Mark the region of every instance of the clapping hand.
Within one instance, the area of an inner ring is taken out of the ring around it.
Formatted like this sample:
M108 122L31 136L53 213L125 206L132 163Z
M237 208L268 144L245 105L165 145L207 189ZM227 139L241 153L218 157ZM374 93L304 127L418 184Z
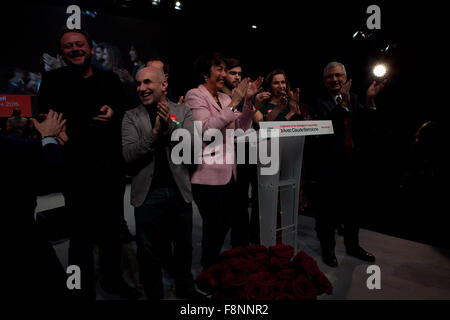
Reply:
M242 100L246 95L249 85L250 78L244 78L239 84L232 92L231 103L230 105L235 106L237 106Z
M102 112L97 116L92 119L95 120L106 122L111 120L114 114L114 111L109 106L105 105L100 108L100 112Z
M350 90L352 83L352 79L351 79L348 81L342 87L340 93L342 97L342 104L343 106L347 106L350 102Z
M166 130L171 120L170 119L170 110L169 108L167 99L163 96L159 102L158 101L157 108L157 114L153 131L156 135L162 131Z
M366 93L366 98L367 100L372 102L375 97L377 96L387 83L387 79L385 79L381 82L373 81L369 87Z
M301 114L299 105L300 89L296 87L295 92L290 91L289 94L289 104L290 112L294 114L299 115Z
M271 98L271 93L267 91L263 91L263 92L258 93L255 98L255 109L258 110L261 108L264 102L265 101Z
M248 86L246 94L246 98L251 98L258 93L261 89L261 88L263 81L264 78L262 77L258 77L255 81L249 82L249 86Z
M63 133L64 141L61 141L62 143L67 142L68 138L65 132L66 119L63 120L63 113L58 113L50 109L48 113L45 118L45 120L40 123L37 120L33 118L30 119L35 127L40 133L42 137L51 136L58 138L61 133Z

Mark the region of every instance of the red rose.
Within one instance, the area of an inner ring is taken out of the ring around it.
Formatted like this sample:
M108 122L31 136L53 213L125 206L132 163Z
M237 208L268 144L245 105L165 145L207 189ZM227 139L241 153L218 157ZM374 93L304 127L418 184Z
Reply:
M228 270L228 264L226 263L217 263L215 264L206 270L208 272L212 274L216 278L220 276L220 275Z
M271 257L269 262L271 270L275 271L276 272L280 270L289 269L291 269L293 266L292 262L288 259L275 257Z
M224 287L225 288L237 288L246 285L248 281L246 273L242 272L234 272L231 271L224 273L221 278L221 283Z
M252 246L248 246L244 249L246 249L247 253L249 256L253 256L259 254L266 254L268 250L267 249L265 246L259 245L250 245Z
M296 299L303 300L316 300L317 298L317 290L315 286L310 279L309 279L303 275L301 275L293 282L292 286L294 295Z
M291 281L295 280L297 276L295 272L295 269L291 268L287 269L285 269L278 272L277 275L277 279L281 281L285 280L289 280Z
M244 292L242 292L241 297L242 299L253 300L272 300L275 294L274 287L276 283L274 276L267 272L259 272L261 273L254 274L248 277L248 283L246 287Z
M331 284L327 277L321 272L316 261L312 257L308 255L303 251L301 251L294 257L293 262L295 267L297 271L303 274L311 280L312 280L314 284L318 290L318 294L326 293L328 294L332 294L333 289Z
M269 248L269 251L272 256L275 256L279 258L291 259L293 257L294 253L294 248L291 246L282 244L278 244Z
M295 267L301 271L303 271L306 273L317 273L321 271L318 267L317 263L312 257L308 255L303 251L301 251L294 257L293 262Z
M177 121L177 117L175 115L171 114L170 116L171 120L176 121Z
M268 255L264 253L257 253L259 254L255 254L251 257L251 261L257 266L257 271L267 271L270 265L270 259Z
M242 258L232 258L222 262L228 267L226 268L230 271L239 272L253 272L256 270L256 266L254 266L254 264L251 260Z
M277 292L280 292L292 294L293 292L293 290L292 286L293 282L296 278L294 276L294 279L286 280L280 280L280 279L276 282L274 286L274 290Z
M198 275L196 281L199 288L204 291L209 292L213 292L216 288L218 284L212 273L207 271L204 271Z

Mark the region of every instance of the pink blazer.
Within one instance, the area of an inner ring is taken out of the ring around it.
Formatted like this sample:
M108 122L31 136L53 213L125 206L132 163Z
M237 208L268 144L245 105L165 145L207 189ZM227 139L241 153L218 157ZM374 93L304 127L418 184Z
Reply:
M245 131L251 127L253 116L255 111L245 107L242 113L238 112L232 112L227 106L231 103L231 98L226 94L219 92L218 97L222 107L221 109L211 94L203 84L197 88L191 89L186 93L185 100L185 105L191 108L195 121L202 121L202 129L203 133L208 129L213 128L221 130L224 140L223 145L224 157L223 164L208 164L203 161L197 167L191 178L191 184L218 185L225 185L230 181L232 173L236 179L236 155L232 164L227 164L225 160L226 140L226 129L235 129L240 128ZM203 142L203 151L207 145Z

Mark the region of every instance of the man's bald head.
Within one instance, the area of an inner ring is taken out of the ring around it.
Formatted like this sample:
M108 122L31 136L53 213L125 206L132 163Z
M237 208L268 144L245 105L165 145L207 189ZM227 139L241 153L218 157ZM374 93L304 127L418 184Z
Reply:
M163 70L155 66L151 65L150 65L139 70L137 74L136 75L136 80L139 81L138 78L139 78L139 74L143 72L148 75L149 74L154 74L155 78L154 77L155 81L159 81L162 82L165 80L166 80Z
M167 88L167 82L164 75L163 71L157 68L153 67L145 67L138 72L136 76L137 84L137 90L139 97L143 104L147 106L156 105L161 98L164 95Z

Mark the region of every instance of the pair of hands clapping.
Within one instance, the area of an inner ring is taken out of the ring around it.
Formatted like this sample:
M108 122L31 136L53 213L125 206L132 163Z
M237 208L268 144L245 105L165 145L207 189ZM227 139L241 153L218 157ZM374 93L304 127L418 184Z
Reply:
M251 102L251 100L260 90L263 82L263 78L259 77L254 81L247 77L241 81L239 85L234 89L232 93L232 97L231 106L235 107L245 98L246 102ZM258 108L255 104L255 109L259 109L260 105Z
M33 118L30 119L35 127L43 137L51 136L56 138L56 139L60 145L64 145L68 141L68 137L66 133L66 119L63 119L63 113L58 113L50 109L48 113L45 117L44 121L40 122Z
M167 98L163 95L157 105L157 114L155 122L154 128L152 129L154 134L157 134L165 131L168 127L171 121L170 115L170 111Z
M295 92L291 91L287 94L282 95L280 99L280 104L284 109L287 105L288 106L292 115L296 114L299 115L301 114L299 106L300 89L296 87ZM264 91L257 94L255 100L255 107L258 109L263 105L264 101L269 100L271 96L271 93L267 91Z

